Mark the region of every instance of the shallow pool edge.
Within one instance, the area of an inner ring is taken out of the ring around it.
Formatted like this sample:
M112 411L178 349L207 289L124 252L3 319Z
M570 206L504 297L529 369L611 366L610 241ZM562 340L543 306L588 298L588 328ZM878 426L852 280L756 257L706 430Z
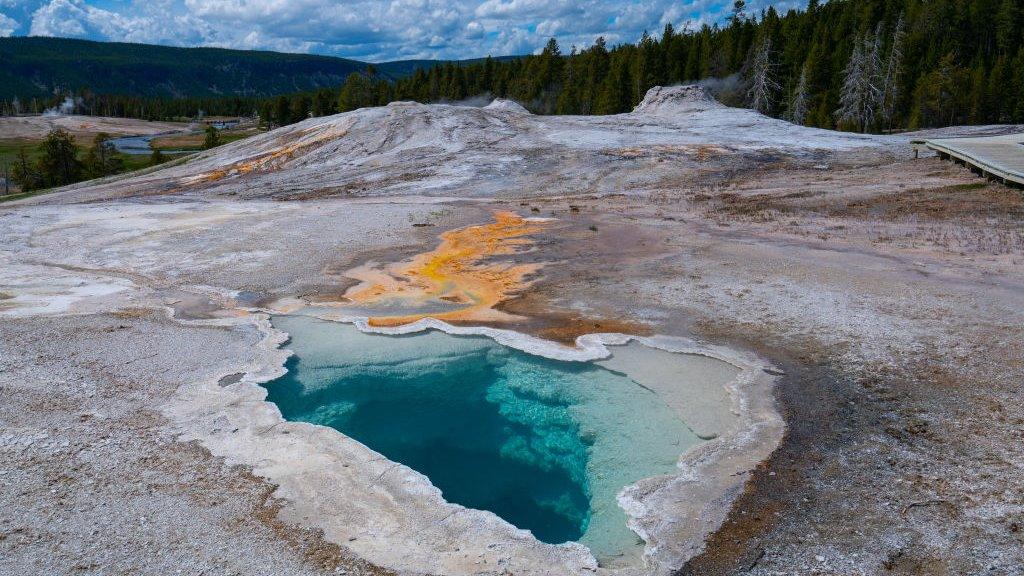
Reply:
M630 519L630 526L645 542L645 565L619 570L600 569L588 549L578 544L547 545L489 512L468 509L444 501L426 476L387 460L330 427L285 421L260 384L285 374L284 363L292 352L282 347L289 335L271 326L270 311L249 309L244 318L186 323L232 325L257 330L260 336L253 359L229 371L221 370L196 383L183 386L164 409L182 440L195 440L231 464L242 464L278 486L275 495L289 502L281 511L282 519L322 529L329 539L374 563L391 568L451 574L472 574L484 565L524 574L549 574L554 565L567 574L666 574L702 550L705 538L720 526L753 467L769 456L781 439L785 425L773 406L771 365L756 355L721 346L711 346L681 337L660 336L642 337L613 333L580 335L576 349L509 330L486 327L454 326L431 318L398 328L372 328L365 318L320 318L354 324L365 332L400 334L435 329L454 335L483 335L516 350L560 360L584 361L608 357L608 347L634 342L669 352L703 354L729 363L741 369L739 376L727 385L738 423L715 439L697 446L679 457L679 473L642 480L621 490L618 500ZM453 525L432 528L436 533L408 546L396 546L395 536L412 527L393 526L389 537L382 533L357 535L346 528L345 516L352 510L336 501L351 498L351 494L319 489L341 468L381 468L381 478L392 474L398 481L363 488L395 492L382 500L412 507L398 515L438 517ZM218 383L222 377L235 373L245 374L239 381L223 387Z

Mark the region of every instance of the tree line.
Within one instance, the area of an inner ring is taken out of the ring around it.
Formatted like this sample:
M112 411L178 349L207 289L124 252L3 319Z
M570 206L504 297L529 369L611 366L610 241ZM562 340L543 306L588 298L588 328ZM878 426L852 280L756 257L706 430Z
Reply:
M835 0L825 3L811 0L805 8L780 14L773 8L750 14L742 0L735 2L730 17L721 24L673 27L670 23L656 36L645 33L637 43L609 47L601 37L588 47L571 47L566 53L553 38L538 55L506 60L487 59L467 64L444 63L396 80L381 76L369 65L365 71L349 75L341 87L267 98L153 99L96 95L82 97L92 113L158 119L193 116L201 110L214 115L245 115L256 113L269 125L283 125L309 118L402 100L448 103L478 96L512 98L538 114L612 114L630 111L652 86L703 81L726 104L748 107L804 125L860 131L878 131L960 124L1024 122L1024 10L1019 0Z
M186 121L202 115L229 116L235 117L252 115L259 107L265 98L236 96L228 97L189 97L169 98L95 93L88 89L82 89L73 95L57 94L44 98L38 97L22 100L15 98L8 100L0 100L0 116L23 114L40 114L51 112L140 119L153 121L162 120L173 120Z

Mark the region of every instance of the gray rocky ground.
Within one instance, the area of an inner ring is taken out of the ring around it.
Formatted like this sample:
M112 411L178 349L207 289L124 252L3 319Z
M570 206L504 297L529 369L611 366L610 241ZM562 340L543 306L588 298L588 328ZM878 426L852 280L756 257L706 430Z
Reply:
M725 520L690 560L649 565L647 571L692 574L1019 574L1024 563L1024 411L1019 400L1024 379L1024 196L929 156L913 160L907 137L863 138L802 129L718 106L686 91L658 91L634 114L595 119L531 117L507 103L481 109L400 105L312 121L205 154L195 161L138 177L73 188L0 207L0 543L0 574L385 573L400 560L366 563L361 542L337 537L340 520L308 513L313 498L252 452L231 454L231 427L203 436L199 419L175 420L182 395L210 399L210 415L238 415L213 401L238 391L238 409L254 376L219 387L222 375L268 374L280 366L250 309L273 302L334 299L352 282L341 272L366 261L391 262L433 248L443 230L488 221L494 208L557 218L516 261L548 262L530 289L503 307L526 318L508 328L563 341L584 332L631 330L687 337L757 355L785 373L775 382L775 405L786 421L786 435L772 454L704 510ZM545 566L501 563L483 547L477 557L430 565L445 573L544 573ZM591 572L582 562L546 566L547 573ZM455 545L427 539L441 557Z
M275 518L279 506L266 483L238 468L229 467L195 444L179 442L164 430L164 419L155 408L166 401L182 377L225 361L226 356L245 357L258 337L251 329L185 328L156 313L132 309L118 313L4 321L0 384L5 392L0 437L2 495L0 499L0 574L31 574L386 574L346 555L315 532L284 525Z

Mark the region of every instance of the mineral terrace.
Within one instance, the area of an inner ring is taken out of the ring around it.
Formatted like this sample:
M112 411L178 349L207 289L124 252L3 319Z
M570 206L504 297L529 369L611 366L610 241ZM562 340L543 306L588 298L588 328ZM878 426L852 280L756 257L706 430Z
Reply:
M504 100L482 108L403 103L310 120L221 147L156 170L70 187L0 207L0 574L1021 574L1024 559L1024 196L911 147L921 135L865 136L804 128L719 104L696 87L654 88L633 113L601 117L542 117ZM284 372L286 334L271 327L270 314L290 312L355 322L365 330L400 332L430 327L489 335L510 346L555 357L602 358L609 346L635 337L655 348L701 353L734 363L740 376L727 386L734 423L697 450L680 455L679 472L629 486L619 498L646 545L642 563L626 567L601 567L582 544L546 545L494 515L446 503L426 478L325 427L284 421L259 384ZM376 303L395 301L444 309L413 314L368 312ZM1005 126L943 131L945 135L1014 132Z

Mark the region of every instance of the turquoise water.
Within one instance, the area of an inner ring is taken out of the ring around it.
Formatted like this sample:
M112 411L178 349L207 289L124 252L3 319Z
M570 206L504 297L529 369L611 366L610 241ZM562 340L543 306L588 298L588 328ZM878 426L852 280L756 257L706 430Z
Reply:
M450 502L490 511L548 543L583 542L606 565L631 562L642 550L642 542L627 528L625 515L616 502L617 491L641 478L673 472L679 455L699 440L659 397L624 375L591 364L554 361L512 350L483 337L457 337L434 331L406 336L365 335L351 326L298 316L275 316L272 323L292 336L288 345L294 352L284 376L266 384L269 400L277 404L285 418L333 427L389 458L425 474Z

